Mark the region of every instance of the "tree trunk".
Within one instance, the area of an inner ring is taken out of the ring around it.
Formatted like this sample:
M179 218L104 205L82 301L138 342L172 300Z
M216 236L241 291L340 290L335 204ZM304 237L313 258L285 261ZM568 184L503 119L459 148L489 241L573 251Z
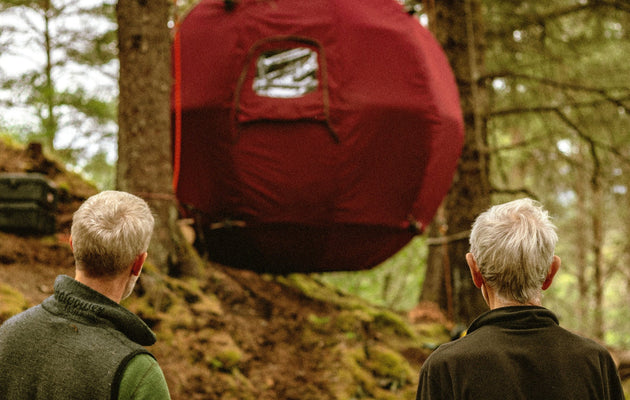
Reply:
M485 71L485 43L481 4L480 0L448 0L435 3L435 16L434 33L446 52L459 85L466 132L464 148L452 187L442 206L443 220L436 219L429 233L433 238L430 243L426 277L420 300L436 302L455 322L468 324L480 313L487 309L479 290L473 285L464 256L469 247L467 234L476 216L490 206L490 186L489 181L486 120L487 116L487 91L480 79ZM441 235L439 241L434 238Z
M578 320L582 326L587 327L593 327L589 311L591 309L590 283L587 265L589 259L588 255L590 247L587 244L592 242L591 235L591 226L588 219L582 218L576 219L576 228L574 231L576 238L572 240L575 245L575 252L579 261L575 275L577 279L577 283L579 296L578 297L577 312ZM588 194L590 188L587 181L583 179L575 179L574 181L576 196L576 201L577 215L585 216L590 214L588 203ZM580 148L577 156L578 165L584 166L588 160L585 160L584 153L584 148ZM592 328L586 333L592 335Z
M171 85L170 62L170 37L167 25L171 3L167 0L120 0L117 5L118 34L120 69L119 86L120 90L118 114L119 126L117 178L117 187L145 198L154 212L156 224L149 252L150 258L162 271L174 276L183 275L196 275L200 262L193 249L185 240L177 224L178 212L172 186L170 118L170 91Z
M46 2L43 4L44 32L44 46L46 58L45 73L45 81L43 89L43 97L46 107L46 114L42 121L42 130L44 141L44 146L50 151L54 151L54 140L57 132L58 126L55 110L56 98L56 91L52 76L53 62L52 57L53 47L50 28L51 18L53 11L50 3Z
M593 238L593 245L592 249L594 258L593 263L594 270L593 279L595 285L594 300L593 335L598 339L603 341L605 333L604 320L604 273L605 265L603 252L604 248L603 208L603 192L597 167L591 182L593 194L592 220Z

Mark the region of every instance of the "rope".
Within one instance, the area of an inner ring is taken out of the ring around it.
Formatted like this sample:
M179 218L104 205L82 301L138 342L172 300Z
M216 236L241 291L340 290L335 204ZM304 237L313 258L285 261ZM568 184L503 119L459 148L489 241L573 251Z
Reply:
M133 192L133 194L146 200L155 200L172 201L176 203L177 203L177 200L174 194L170 193L165 193L143 192Z
M464 231L450 235L446 236L435 237L431 237L426 239L426 245L432 246L446 244L468 238L470 234L470 230L466 230L468 231Z

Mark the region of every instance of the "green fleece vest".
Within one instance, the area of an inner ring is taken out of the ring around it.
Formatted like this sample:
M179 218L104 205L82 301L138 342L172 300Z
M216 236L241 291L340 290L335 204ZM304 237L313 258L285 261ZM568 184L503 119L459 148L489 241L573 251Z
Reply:
M127 364L137 354L150 353L142 347L155 343L155 336L144 322L135 315L110 299L67 276L62 275L55 280L54 294L41 304L6 321L0 328L0 399L23 400L82 400L117 399L121 376Z

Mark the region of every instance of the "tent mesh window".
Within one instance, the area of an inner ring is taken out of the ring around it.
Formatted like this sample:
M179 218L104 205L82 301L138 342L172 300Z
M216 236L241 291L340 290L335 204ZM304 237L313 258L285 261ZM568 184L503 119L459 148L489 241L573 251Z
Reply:
M317 72L318 68L317 53L310 48L301 47L284 50L265 52L258 57L256 64L256 76L253 82L252 89L260 96L276 98L297 98L316 90L318 86Z

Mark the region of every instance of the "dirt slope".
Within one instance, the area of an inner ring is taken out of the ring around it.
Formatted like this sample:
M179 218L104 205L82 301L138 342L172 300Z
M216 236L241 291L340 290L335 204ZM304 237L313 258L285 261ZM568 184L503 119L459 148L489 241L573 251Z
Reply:
M410 399L414 398L418 367L437 342L449 340L445 326L423 316L421 324L410 324L404 316L368 304L356 298L344 295L306 275L275 276L263 275L209 263L202 278L181 280L162 275L148 262L134 295L123 304L142 317L158 334L158 343L150 348L162 366L174 399ZM26 236L0 232L0 322L12 315L40 302L52 293L52 283L58 274L73 275L73 260L68 240L71 215L84 199L96 192L95 188L43 156L37 146L16 148L0 141L0 172L31 171L45 173L60 189L57 234L48 236Z
M161 274L148 262L134 294L122 304L144 319L156 332L159 342L150 348L162 366L174 400L217 399L287 400L414 399L419 367L434 346L449 339L448 324L439 312L429 306L420 306L407 316L370 305L357 298L340 293L311 276L297 274L283 277L259 274L209 263L200 279L175 279ZM10 147L0 139L0 172L32 171L46 174L59 187L59 211L57 215L57 234L48 236L25 236L0 232L0 323L12 315L40 302L52 293L52 284L58 274L73 275L73 260L68 241L71 216L84 199L96 192L95 188L44 157L36 146L25 148ZM630 355L621 352L618 358L628 364L622 371L630 387Z

